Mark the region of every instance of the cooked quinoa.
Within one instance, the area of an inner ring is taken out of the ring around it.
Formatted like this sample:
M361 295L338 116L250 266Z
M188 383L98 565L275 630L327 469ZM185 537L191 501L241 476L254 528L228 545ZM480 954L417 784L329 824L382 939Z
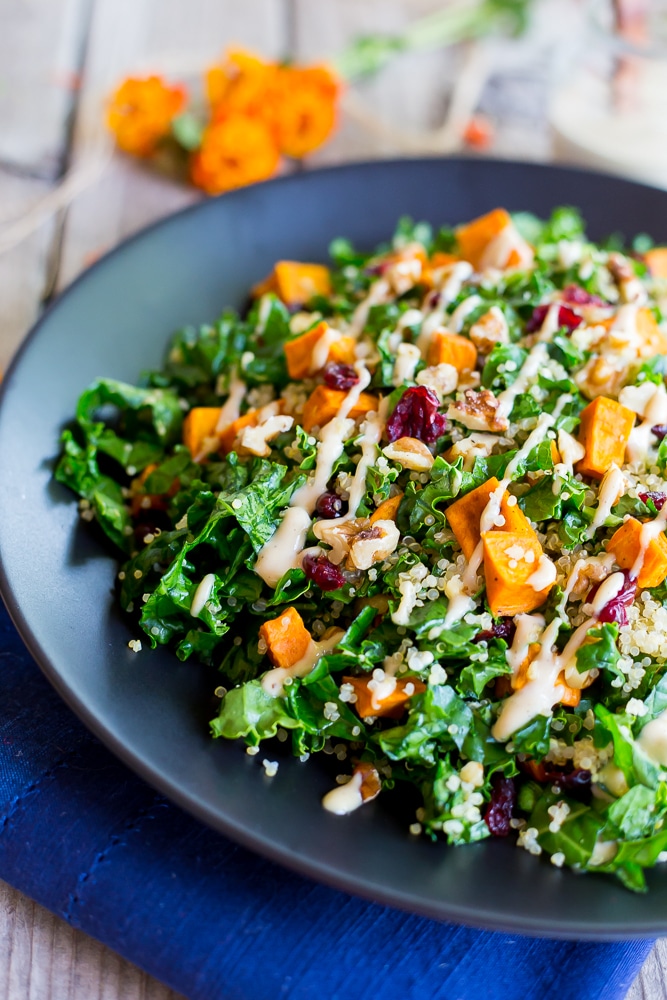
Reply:
M392 241L370 253L358 251L342 238L331 244L331 266L282 260L253 291L253 304L244 317L227 310L215 323L177 333L161 370L144 375L138 387L100 378L80 398L75 432L66 431L56 476L78 494L81 518L96 522L124 557L118 577L119 602L151 642L218 667L223 678L212 736L243 741L266 775L278 781L279 761L259 756L259 746L277 756L290 749L302 763L321 751L342 765L322 805L341 816L410 784L422 802L405 816L405 833L465 845L497 835L554 864L616 875L631 890L645 889L644 870L667 858L667 329L662 312L667 294L667 252L642 234L629 246L591 243L576 210L561 207L547 221L498 209L454 229L401 220Z

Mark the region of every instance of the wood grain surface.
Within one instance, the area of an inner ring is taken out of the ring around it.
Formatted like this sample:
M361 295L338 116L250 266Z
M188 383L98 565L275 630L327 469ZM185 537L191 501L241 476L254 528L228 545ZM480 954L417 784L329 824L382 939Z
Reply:
M408 19L439 6L432 0L186 0L2 0L0 46L0 223L19 217L53 189L70 170L86 170L99 175L68 207L53 214L30 237L0 257L0 369L5 369L21 339L55 291L65 286L94 259L138 228L191 202L199 196L120 156L109 157L109 142L101 123L104 96L125 72L155 69L188 78L230 44L249 46L268 56L291 55L312 61L335 53L357 33L398 30ZM4 883L0 883L0 1000L177 1000L177 995L94 940L77 931ZM446 125L452 83L466 71L466 52L449 55L438 51L402 56L376 80L358 86L352 96L355 113L347 116L336 137L311 160L314 165L405 153L411 141L417 153L422 133ZM544 124L544 71L536 48L516 42L516 49L486 52L488 78L479 95L479 106L492 109L499 127L497 153L541 160L549 154L548 132ZM629 994L627 1000L662 1000L667 997L667 942L658 943ZM432 151L447 147L448 136L444 129ZM364 116L374 115L372 127Z

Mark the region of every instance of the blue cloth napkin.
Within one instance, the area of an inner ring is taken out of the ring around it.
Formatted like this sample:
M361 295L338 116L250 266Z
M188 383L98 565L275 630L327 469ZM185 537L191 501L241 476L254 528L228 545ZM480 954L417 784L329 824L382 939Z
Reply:
M624 996L653 944L649 941L604 944L550 941L488 933L440 923L354 898L296 875L247 851L195 821L128 771L77 720L43 678L0 605L0 877L193 1000L465 1000L613 1000Z

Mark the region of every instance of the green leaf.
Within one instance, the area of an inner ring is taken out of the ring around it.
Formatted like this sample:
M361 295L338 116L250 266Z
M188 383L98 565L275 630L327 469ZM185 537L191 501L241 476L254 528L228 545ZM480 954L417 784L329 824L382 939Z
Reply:
M437 751L462 746L472 721L472 712L463 700L458 697L453 689L447 685L429 686L425 692L411 699L408 719L405 725L385 730L378 735L377 742L383 752L392 760L404 759L434 765Z
M274 698L265 692L259 680L251 680L240 686L229 691L222 700L218 716L212 720L210 724L213 737L223 737L229 739L244 737L249 745L258 745L262 740L275 736L279 728L292 729L300 727L300 722L287 713L285 701L281 698Z
M196 116L189 112L185 112L175 117L172 121L171 125L172 133L178 144L183 147L186 151L190 152L194 151L200 147L204 130L203 124Z

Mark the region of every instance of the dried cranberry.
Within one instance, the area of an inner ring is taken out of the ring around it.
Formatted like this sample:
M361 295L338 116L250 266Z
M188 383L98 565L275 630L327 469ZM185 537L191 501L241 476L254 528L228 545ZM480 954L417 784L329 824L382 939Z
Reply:
M497 774L492 777L492 786L491 797L485 813L484 820L492 835L497 836L507 836L511 829L510 825L516 801L516 791L513 779Z
M333 492L326 492L321 494L316 503L316 513L320 519L332 519L340 517L344 512L344 502L340 496Z
M345 584L345 578L340 570L323 555L317 556L308 553L303 557L302 566L306 576L310 579L323 591L330 591L337 590Z
M589 292L575 284L570 284L563 289L562 296L564 301L580 305L590 305L601 306L605 305L605 301L598 296Z
M480 631L472 640L474 644L483 641L489 641L494 638L501 638L507 641L508 645L512 642L516 630L516 626L513 619L509 618L502 618L497 622L492 623L491 629Z
M566 327L569 333L582 324L583 318L573 310L562 304L559 308L557 317L558 327ZM532 315L528 321L525 328L525 333L532 333L540 330L546 318L550 305L545 304L535 307Z
M432 443L445 433L446 425L446 417L438 412L439 400L434 391L424 386L416 386L405 391L396 405L386 425L386 430L389 441L393 442L402 437L412 437L426 443Z
M359 377L354 368L348 365L340 363L330 363L325 366L323 373L324 382L329 388L347 391L359 382Z
M650 500L656 509L656 510L660 511L664 505L667 499L667 495L661 492L652 491L648 491L637 494L643 503L647 505Z
M615 596L595 615L600 623L615 623L622 626L627 624L627 608L633 603L636 594L637 580L630 577L629 570L620 571L624 577L624 582L621 588ZM592 602L601 584L595 584L590 590L586 599L588 603Z
M424 301L424 307L431 309L435 309L440 303L442 297L442 293L433 289L431 292L429 292Z
M583 769L574 769L573 771L554 774L550 780L570 796L576 799L586 801L590 797L591 789L591 772Z
M656 425L651 428L652 432L661 442L666 435L667 437L667 425Z

